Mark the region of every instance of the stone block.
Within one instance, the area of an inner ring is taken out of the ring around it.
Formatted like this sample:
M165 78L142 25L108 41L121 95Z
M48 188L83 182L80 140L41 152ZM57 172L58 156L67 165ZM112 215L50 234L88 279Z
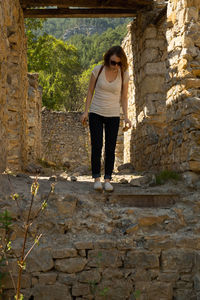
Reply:
M140 290L142 296L143 295L148 295L148 298L146 299L159 300L165 300L172 299L173 297L173 287L171 283L168 283L153 281L149 283L147 283L143 281L136 283L135 288L136 290Z
M102 274L103 279L112 279L110 280L115 279L121 279L125 276L124 275L122 270L118 268L119 269L113 268L108 268L104 270Z
M171 218L167 215L162 215L164 216L146 216L138 219L139 226L144 226L142 227L150 226L163 223L166 220Z
M115 281L111 280L104 280L99 284L98 285L95 290L95 300L107 299L112 300L120 300L129 299L130 294L133 289L132 283L130 281L121 279L119 280L116 279Z
M59 273L58 276L58 282L66 285L73 285L76 281L76 275L74 274L69 274ZM82 274L82 273L83 272L79 273Z
M170 271L189 272L187 273L191 272L192 269L195 262L195 251L184 249L170 249L162 252L161 260L162 270L165 271Z
M59 300L63 299L68 300L72 300L71 293L70 295L69 289L67 286L60 284L56 284L54 285L36 285L33 290L32 293L32 294L34 297L34 299L45 300Z
M98 241L94 242L94 249L99 249L97 248L102 249L108 249L115 248L116 244L116 242L112 240L96 240Z
M148 63L146 64L144 69L147 76L148 75L164 75L166 72L166 63L164 62L158 62L154 63Z
M93 267L118 267L122 265L121 257L120 256L118 251L116 250L109 250L100 249L96 250L89 250L88 255L88 266Z
M82 296L87 295L91 293L90 290L90 288L89 284L77 283L76 284L72 286L72 295L75 296Z
M59 274L52 272L48 272L50 273L40 273L39 276L39 284L43 285L54 284L56 282L57 276Z
M101 277L100 273L96 270L90 270L88 271L82 271L82 272L78 274L78 281L84 283L89 283L93 282L98 283L100 281Z
M133 268L142 267L146 269L156 268L159 267L159 259L158 255L144 250L135 250L131 251L128 251L128 252L124 260L124 267L127 268Z
M91 241L81 241L74 243L75 248L79 250L93 249L94 247L93 242Z
M188 159L191 161L199 161L200 163L200 146L192 146L192 144L189 150L188 157Z
M156 75L152 76L146 76L140 86L141 90L141 95L142 97L147 94L162 93L165 89L165 78L161 76L154 76Z
M189 161L189 168L191 171L198 172L200 171L200 161Z
M32 272L37 272L39 271L46 272L50 270L54 267L54 262L52 258L51 252L49 248L45 248L37 249L35 248L30 254L27 258L27 271Z
M52 257L56 259L59 258L75 257L77 256L77 252L76 249L72 248L64 247L62 248L54 248L52 251Z
M195 88L199 89L200 87L200 79L198 78L188 78L184 80L184 82L186 89Z
M146 39L145 42L145 47L148 48L158 48L162 50L163 50L167 47L166 42L164 39Z
M87 262L88 261L84 258L78 257L74 257L76 258L62 259L57 259L55 262L55 269L62 272L70 273L74 273L79 272L83 270Z
M157 28L155 26L151 25L145 29L143 38L146 39L146 38L149 39L155 39L157 34Z
M141 59L141 65L143 66L148 62L152 62L156 60L157 60L158 56L158 49L152 48L148 48L150 49L145 49L142 54Z

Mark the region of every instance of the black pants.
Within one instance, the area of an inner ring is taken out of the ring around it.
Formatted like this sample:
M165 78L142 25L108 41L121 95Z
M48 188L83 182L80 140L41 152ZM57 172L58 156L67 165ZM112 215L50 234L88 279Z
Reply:
M105 174L104 179L110 179L113 171L115 158L115 150L118 132L120 119L119 117L106 117L93 113L89 113L89 123L91 139L91 143L92 149L91 153L92 173L92 178L97 178L101 176L101 158L103 142L103 124L105 127Z

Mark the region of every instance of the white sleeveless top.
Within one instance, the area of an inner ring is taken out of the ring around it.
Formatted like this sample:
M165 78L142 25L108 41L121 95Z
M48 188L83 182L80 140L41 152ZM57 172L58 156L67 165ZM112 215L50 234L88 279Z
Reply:
M114 81L110 82L106 79L105 72L105 67L104 67L97 81L93 98L90 108L90 112L98 114L102 116L109 117L116 117L120 116L120 110L121 88L122 84L121 81L121 71L119 67L118 69L118 73L116 78ZM93 70L92 73L96 79L98 75L101 67L101 65L97 65ZM124 74L124 84L128 82L129 80L129 74L127 70Z

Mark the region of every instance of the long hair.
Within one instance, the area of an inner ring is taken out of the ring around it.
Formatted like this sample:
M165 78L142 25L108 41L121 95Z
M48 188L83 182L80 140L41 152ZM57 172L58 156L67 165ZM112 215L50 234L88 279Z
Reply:
M121 59L121 64L122 62L121 68L124 73L127 70L128 66L127 57L124 51L121 46L114 46L110 48L104 55L104 65L109 67L110 63L110 57L113 55L115 55Z

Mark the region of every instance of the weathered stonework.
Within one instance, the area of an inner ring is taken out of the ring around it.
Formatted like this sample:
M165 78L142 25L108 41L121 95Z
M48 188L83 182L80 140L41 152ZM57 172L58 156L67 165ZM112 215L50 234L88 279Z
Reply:
M200 221L199 189L192 193L185 187L184 183L178 183L170 186L171 191L181 192L174 202L162 205L162 194L169 193L169 186L160 187L149 187L146 196L159 195L159 207L155 205L155 198L151 201L154 205L150 206L144 197L137 206L131 203L145 190L117 184L112 195L95 193L92 189L92 183L63 181L58 180L55 187L55 193L50 196L47 207L32 224L29 231L29 236L26 253L34 241L35 237L42 233L39 245L35 247L26 260L26 268L23 272L22 281L22 291L25 300L54 300L91 299L131 300L136 291L140 291L142 300L194 300L200 298L200 282L199 278L200 262L200 240L199 236L200 226ZM1 210L8 209L13 217L13 223L10 236L12 248L9 255L9 268L13 273L14 281L17 277L17 261L13 252L19 257L24 234L22 228L27 211L30 204L30 182L25 178L10 177L10 181L16 192L20 192L22 199L22 204L18 199L21 209L9 198L9 184L8 179L5 175L0 178L3 183L0 189ZM33 207L31 217L36 215L50 189L51 182L44 179L39 179L40 186ZM7 274L3 282L3 300L11 300L14 293L12 282ZM128 194L130 198L128 203L124 197ZM3 188L7 185L7 189Z
M124 46L130 61L129 69L133 68L133 79L130 84L133 86L130 93L129 100L130 114L133 122L133 131L127 136L128 146L125 141L125 153L137 170L153 169L157 170L164 169L172 169L182 171L193 170L191 171L200 172L199 141L199 119L200 85L199 81L200 49L199 40L200 32L199 1L169 1L167 8L167 19L162 14L160 19L156 19L151 13L140 14L135 21L129 28L128 38L125 42Z
M1 40L0 49L0 118L0 157L0 170L3 170L7 167L13 169L20 169L27 163L27 142L26 144L27 126L26 101L27 101L27 73L26 50L26 41L24 33L24 26L23 13L18 0L9 0L7 1L0 1L0 42Z
M125 47L128 54L130 74L130 85L129 100L130 116L133 123L133 127L132 131L127 138L127 142L130 146L129 147L125 146L125 153L130 159L136 169L142 170L160 166L160 159L158 144L158 140L162 138L162 131L165 124L165 118L166 110L165 106L166 90L166 85L165 81L166 73L166 67L167 45L165 35L165 22L158 25L154 25L150 22L152 16L147 14L139 15L135 22L129 26L129 32Z
M28 99L27 103L28 109L27 108L28 114L27 118L28 134L27 138L28 154L28 163L36 162L40 157L41 159L41 147L42 143L41 138L41 124L42 124L41 120L42 98L42 91L40 87L38 85L38 74L28 74L28 81L29 85L28 92Z
M129 75L129 79L128 100L128 115L134 125L134 120L136 119L135 102L135 96L134 98L135 92L134 78L133 61L133 54L132 33L132 23L128 25L128 33L127 35L123 41L122 46L126 54L127 55L129 68L128 67ZM133 145L132 146L131 139L131 135L132 131L128 130L127 132L124 132L123 149L123 163L128 163L132 161L131 154L132 150L131 149Z
M167 31L166 35L168 44L168 77L167 79L166 116L167 136L165 137L166 153L163 157L163 164L168 165L180 170L185 170L200 171L200 153L199 140L200 118L200 18L199 13L200 5L200 1L185 1L169 1L167 15Z
M80 113L74 112L52 112L45 109L42 113L42 159L53 162L60 166L67 163L73 168L81 165L85 165L89 166L90 156L90 151L89 132L88 127L83 127L80 121Z

